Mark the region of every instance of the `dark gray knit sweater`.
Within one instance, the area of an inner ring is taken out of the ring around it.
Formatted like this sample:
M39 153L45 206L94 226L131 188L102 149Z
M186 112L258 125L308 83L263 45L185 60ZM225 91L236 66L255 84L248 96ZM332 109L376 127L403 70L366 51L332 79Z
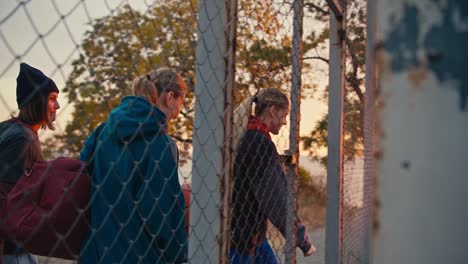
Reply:
M280 230L284 237L286 229L287 181L286 175L278 153L274 144L270 139L268 134L262 131L248 130L239 143L236 154L235 159L233 176L234 180L232 201L233 207L231 226L231 247L238 253L251 255L266 238L267 224L268 219ZM296 244L305 253L310 249L311 244L307 235L305 227L299 219L296 224L297 236Z

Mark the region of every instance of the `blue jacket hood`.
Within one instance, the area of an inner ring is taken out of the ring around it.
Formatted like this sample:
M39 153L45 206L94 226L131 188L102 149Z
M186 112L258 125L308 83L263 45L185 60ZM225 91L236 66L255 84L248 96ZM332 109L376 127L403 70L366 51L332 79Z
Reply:
M167 133L167 120L165 114L158 108L150 103L149 101L142 97L136 96L127 96L122 99L121 104L110 113L108 120L108 124L112 127L115 134L111 135L127 141L135 139L139 137L144 137L153 136L158 133Z

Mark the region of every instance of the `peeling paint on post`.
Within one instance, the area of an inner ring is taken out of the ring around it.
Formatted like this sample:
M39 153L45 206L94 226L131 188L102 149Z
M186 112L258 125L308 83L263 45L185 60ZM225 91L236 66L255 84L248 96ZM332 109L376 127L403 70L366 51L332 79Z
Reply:
M468 1L434 0L388 0L377 2L378 19L377 26L380 43L377 56L380 67L380 99L382 106L378 114L378 151L380 158L376 161L377 185L376 195L380 205L376 213L379 226L374 234L373 263L385 264L390 263L468 263L468 253L466 249L468 243L468 212L466 204L466 194L468 186L468 97Z
M414 0L412 1L401 1L400 14L390 14L388 23L395 24L386 32L385 50L391 53L392 57L391 67L394 72L400 72L425 68L433 73L439 82L445 82L453 80L459 83L452 85L459 93L459 105L461 110L467 111L468 87L468 76L466 66L468 55L468 20L468 1ZM448 85L441 85L441 89L452 88ZM393 0L388 3L394 5Z

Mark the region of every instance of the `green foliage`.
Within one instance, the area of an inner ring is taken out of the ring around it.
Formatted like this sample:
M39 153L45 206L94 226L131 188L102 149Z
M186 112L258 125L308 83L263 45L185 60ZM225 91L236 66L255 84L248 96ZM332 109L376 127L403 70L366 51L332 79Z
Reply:
M46 143L45 150L51 153L58 148L61 154L69 156L77 156L85 139L98 124L106 119L110 111L118 105L123 96L131 94L130 83L137 76L148 73L153 67L168 66L176 69L186 80L190 80L185 105L177 119L170 124L169 133L176 139L192 139L194 104L193 86L195 67L195 56L197 25L197 0L185 0L183 1L160 1L145 13L133 10L130 6L126 6L102 18L93 21L91 29L85 33L80 56L72 62L73 69L67 81L65 90L69 103L74 105L71 121L67 125L63 134ZM276 87L288 91L291 80L291 31L286 31L281 22L292 15L289 4L273 5L267 3L246 0L239 3L236 62L236 74L235 105L249 95L253 95L259 88ZM189 157L190 144L183 144L181 151L182 161ZM304 63L304 69L309 68L308 64ZM308 44L307 49L314 47ZM310 86L304 82L304 87Z
M65 93L70 104L74 106L71 120L67 125L63 134L45 143L44 150L52 156L58 152L60 155L77 156L85 139L98 124L106 119L110 111L118 105L123 96L131 94L130 83L137 76L148 73L152 69L159 66L168 66L176 69L188 81L189 89L184 107L179 116L170 126L170 134L177 139L192 139L194 107L193 83L194 79L197 24L197 0L191 0L158 2L145 13L136 11L127 6L93 22L82 43L80 56L72 62L73 69L66 83ZM241 0L239 4L237 36L235 105L241 102L246 96L253 95L259 88L276 87L288 92L291 81L291 60L292 32L290 19L292 15L291 5L287 3L275 4L269 2ZM345 145L350 157L359 154L362 138L360 129L363 79L365 51L364 34L365 14L361 8L363 1L358 1L361 5L352 2L348 11L347 43L350 67L346 73L347 81L347 91L351 92L347 99L350 106L345 106L349 120L348 130L350 134L345 136ZM305 56L303 63L303 73L307 73L315 63L314 58L327 62L326 58L315 57L307 58L308 54L327 47L329 32L327 25L329 13L324 0L310 0L306 3L306 18L313 17L317 23L323 24L309 35L304 36L303 49ZM302 141L312 157L325 162L327 158L322 154L327 145L327 116L325 115L308 137L303 137ZM303 95L316 85L306 78L303 81ZM189 156L190 144L183 144L181 150L182 161Z
M306 187L310 185L311 185L312 181L311 175L305 168L301 167L299 167L298 182L298 184L299 188Z
M131 81L137 76L146 74L156 67L167 66L174 68L187 80L193 79L195 61L195 35L196 29L195 12L196 1L173 2L158 3L145 14L135 11L128 5L114 13L94 21L92 25L92 29L86 32L81 47L82 52L78 58L72 62L73 69L66 83L65 91L69 103L74 105L71 121L66 126L65 133L56 137L55 142L49 142L45 148L49 146L60 147L62 152L69 156L77 156L85 139L98 124L106 119L110 111L118 105L123 96L132 94L131 87ZM189 91L186 97L186 107L182 109L181 114L170 126L170 132L173 136L181 138L187 137L187 131L192 131L193 107L193 84L189 81ZM183 156L188 154L188 145L180 151Z
M356 157L363 156L363 119L363 114L360 101L357 99L350 99L345 105L345 116L343 140L344 148L344 157L345 161L352 161ZM314 160L318 161L326 167L327 159L326 151L328 144L328 114L325 114L317 123L316 125L309 135L301 138L304 147L308 152L309 156Z
M326 149L328 141L328 114L325 114L317 123L314 128L311 132L309 136L304 136L300 138L303 144L303 148L307 151L310 157L314 160L319 161L326 167L327 161L327 155L323 153Z
M363 156L363 116L364 98L363 94L365 77L365 52L366 54L365 39L366 22L365 11L365 1L360 0L348 2L346 17L346 34L345 41L347 50L346 53L346 63L347 65L345 74L346 82L345 86L346 92L344 110L344 133L343 137L345 161L351 161L357 156ZM312 159L319 161L325 166L327 162L326 150L328 146L328 114L325 114L318 122L310 134L301 138L304 148ZM312 0L308 0L305 4L310 13L318 22L327 23L329 14L326 1ZM327 28L319 34L313 32L306 38L312 47L323 45L328 38L328 27L324 27ZM326 92L323 97L324 102L328 100L328 95Z
M237 32L236 81L236 89L234 93L235 103L239 103L246 97L255 94L259 89L271 87L279 88L288 93L289 93L291 85L291 61L292 33L291 29L292 25L286 19L292 17L292 12L291 5L285 2L278 5L275 5L267 1L260 1L240 0L239 5ZM308 71L310 64L304 62L303 69ZM307 89L311 87L311 84L304 82L303 87ZM309 45L305 48L309 49Z
M307 197L307 202L309 206L312 204L318 205L322 205L322 206L326 205L326 191L324 186L321 186L313 181L312 176L309 171L302 167L299 167L298 183L299 195Z

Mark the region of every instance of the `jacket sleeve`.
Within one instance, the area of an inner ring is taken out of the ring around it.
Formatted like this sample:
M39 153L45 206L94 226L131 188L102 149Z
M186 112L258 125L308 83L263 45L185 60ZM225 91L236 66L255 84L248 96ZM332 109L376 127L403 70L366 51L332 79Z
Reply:
M25 169L33 165L35 156L39 158L40 153L34 155L34 144L39 144L30 139L29 139L25 133L21 129L21 127L17 129L5 126L0 133L0 144L1 148L0 153L0 159L4 166L0 170L0 182L12 183L16 183L23 174ZM40 148L36 151L40 152Z
M258 154L259 165L256 176L253 180L252 183L253 192L259 204L261 210L280 231L285 237L286 231L287 192L287 187L288 183L287 178L275 147L271 141L267 142L263 140L262 145L259 149ZM296 242L298 247L305 253L310 249L311 243L307 235L305 226L296 215Z
M87 137L85 141L82 150L81 148L79 159L83 161L88 161L91 157L91 149L93 145L94 147L94 142L95 140L93 132L92 134Z
M104 127L106 123L104 122L103 122L87 137L84 143L84 145L80 153L79 159L83 161L88 161L92 158L96 145L98 137L100 133Z
M187 235L185 231L185 202L178 178L178 169L176 161L173 154L172 146L173 142L164 140L164 142L151 147L147 171L145 180L139 192L139 203L138 207L141 215L144 220L145 229L154 239L155 247L159 249L165 263L180 263L187 260L188 250Z

